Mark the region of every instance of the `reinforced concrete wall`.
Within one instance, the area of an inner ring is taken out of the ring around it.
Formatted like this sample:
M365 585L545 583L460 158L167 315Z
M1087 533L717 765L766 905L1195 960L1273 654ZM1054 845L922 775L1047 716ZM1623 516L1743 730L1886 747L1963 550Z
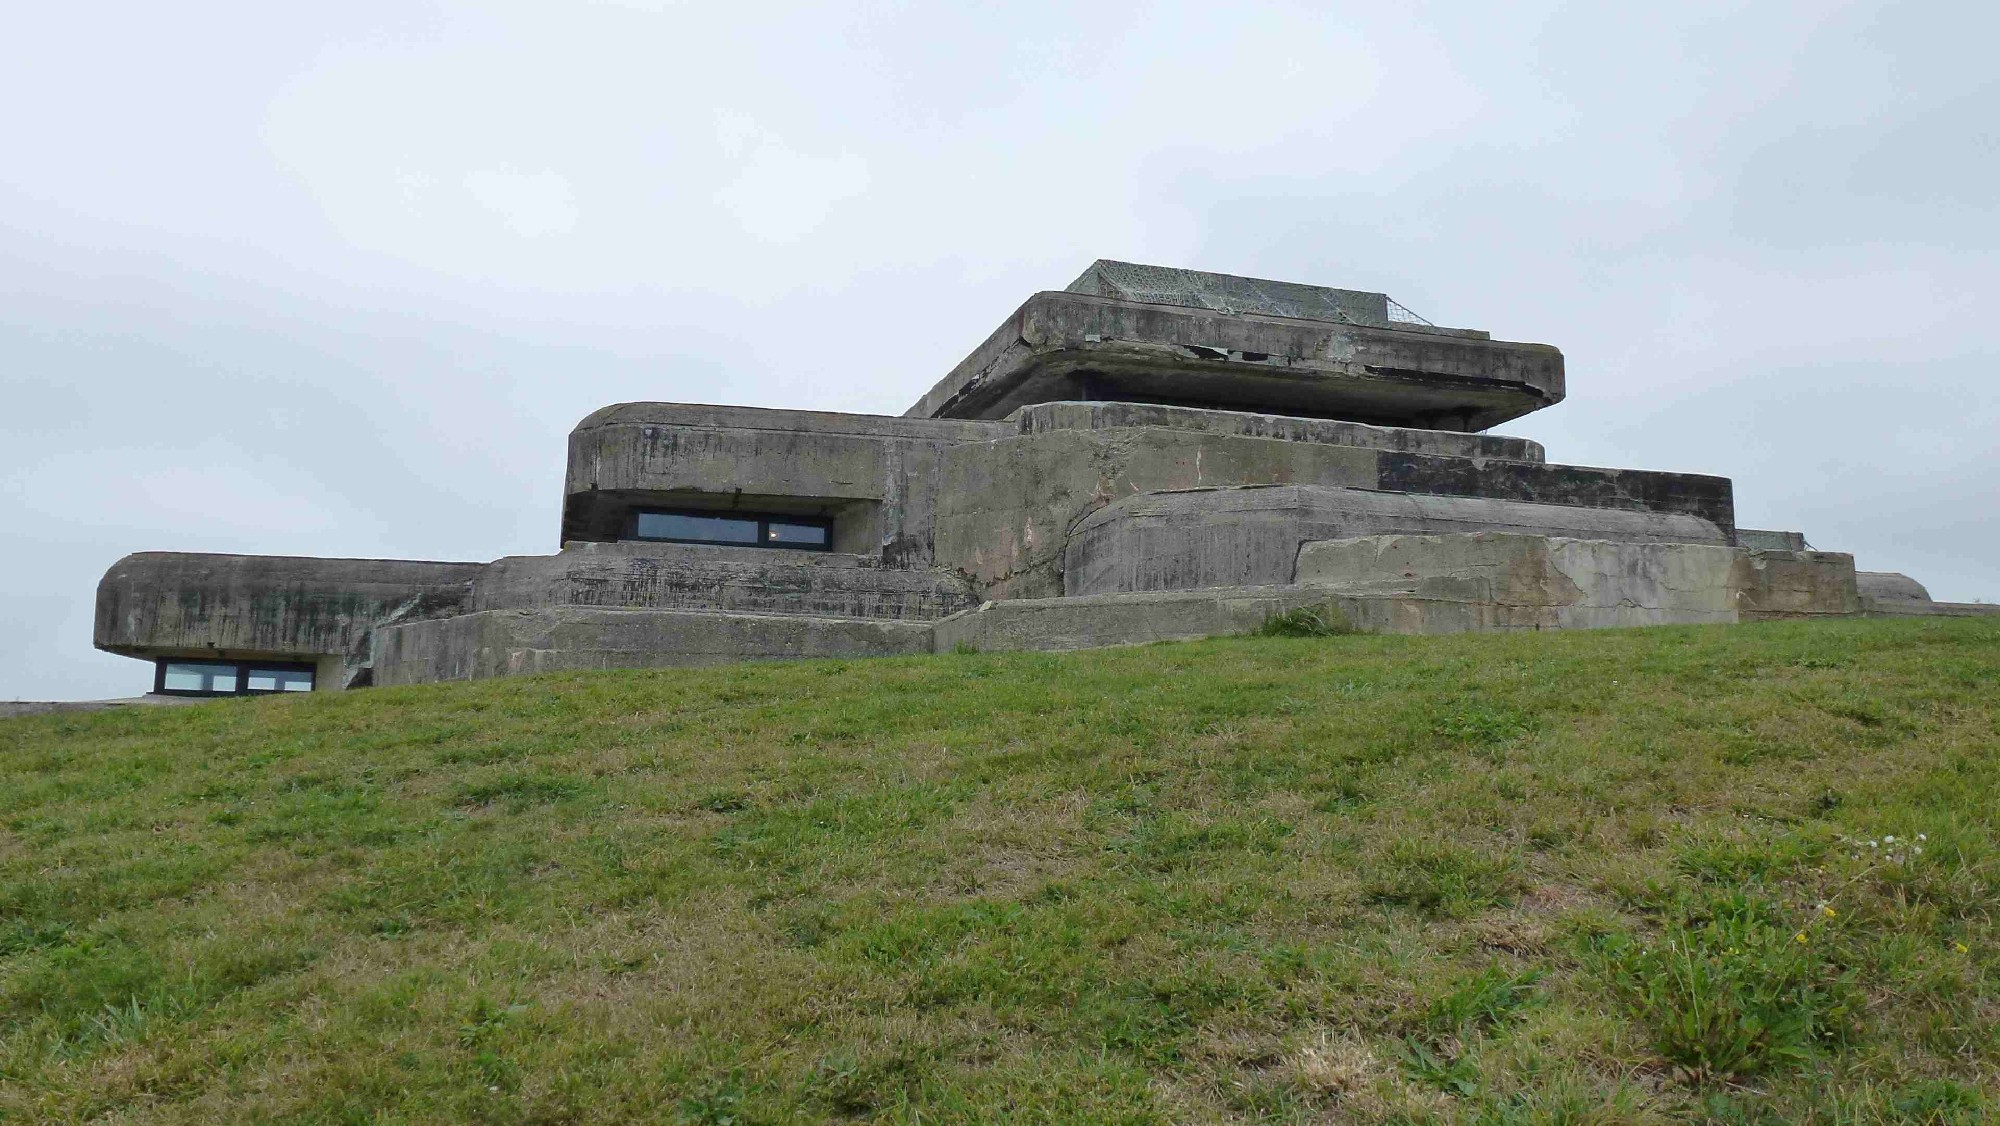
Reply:
M1049 597L1064 593L1063 558L1071 532L1087 514L1134 495L1253 485L1305 485L1424 495L1482 497L1585 509L1606 509L1696 517L1686 538L1702 540L1719 534L1726 544L1734 521L1729 481L1721 478L1409 453L1361 447L1253 438L1230 433L1133 428L1112 430L1052 431L955 446L945 456L936 530L936 563L961 570L992 598ZM1573 529L1560 524L1542 530L1557 532Z
M1058 402L1032 404L1001 421L911 419L675 404L625 404L592 414L571 435L564 542L607 542L624 538L632 510L649 507L808 513L832 518L835 550L907 569L948 568L963 573L983 598L1059 592L1061 539L1079 517L1104 503L1135 492L1241 484L1312 483L1450 494L1518 496L1595 506L1691 508L1725 521L1729 516L1728 483L1719 479L1545 465L1541 445L1524 439L1151 404Z
M1754 552L1718 544L1624 543L1486 532L1423 536L1388 535L1306 543L1298 554L1297 582L990 602L938 622L935 637L940 652L962 644L983 649L1064 649L1197 638L1253 630L1271 617L1294 609L1332 607L1358 628L1383 633L1426 634L1499 629L1607 628L1675 624L1716 624L1781 617L1850 614L1855 610L1852 557L1824 552Z
M1418 535L1483 532L1512 532L1626 543L1682 543L1727 546L1727 534L1711 522L1688 514L1578 507L1476 497L1435 496L1304 485L1197 490L1136 495L1113 502L1085 517L1069 537L1064 566L1064 593L1074 596L1130 591L1266 585L1292 582L1302 563L1302 546L1317 541L1395 534Z
M940 459L953 446L1007 432L1005 424L666 403L628 403L605 408L584 419L570 435L562 541L614 541L625 537L628 513L642 507L737 509L819 515L832 518L836 551L876 555L892 565L922 567L931 565L930 531L941 485Z
M150 660L166 657L209 657L219 659L280 659L315 663L317 688L343 688L366 679L372 631L381 623L454 613L464 608L482 564L391 560L340 559L149 552L127 556L109 569L98 585L94 637L97 648Z
M536 609L481 611L454 617L387 626L375 632L374 683L385 686L571 670L709 665L747 660L885 656L929 652L932 647L932 622L722 612L553 607Z
M828 552L633 542L629 543L572 543L556 556L510 556L491 563L475 580L469 608L476 611L570 606L598 608L708 610L879 619L932 620L975 603L970 585L952 572L885 567L872 557Z

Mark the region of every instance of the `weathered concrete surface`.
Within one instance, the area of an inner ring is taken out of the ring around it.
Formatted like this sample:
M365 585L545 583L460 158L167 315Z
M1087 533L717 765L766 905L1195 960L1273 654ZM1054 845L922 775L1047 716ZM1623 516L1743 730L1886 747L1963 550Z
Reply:
M1385 451L1380 455L1375 488L1385 491L1504 499L1548 504L1694 515L1734 534L1733 486L1729 479L1706 475L1455 457Z
M1298 586L1159 592L994 601L937 622L935 628L935 650L943 653L963 645L984 651L1065 650L1203 638L1252 631L1272 616L1299 608L1337 602L1324 589Z
M1857 591L1860 597L1878 605L1911 604L1930 604L1932 599L1927 589L1909 576L1891 572L1857 572Z
M1137 302L1199 308L1224 313L1250 313L1291 318L1362 324L1384 327L1391 325L1386 294L1100 259L1089 267L1063 291ZM1475 330L1457 330L1478 335Z
M968 607L976 601L966 580L943 570L907 570L882 567L871 557L834 553L686 544L629 543L570 543L560 555L503 557L487 567L475 581L471 609L480 610L578 606L608 608L705 610L799 614L820 617L932 620Z
M1544 629L1716 623L1821 616L1850 616L1858 612L1852 556L1827 552L1753 551L1713 544L1609 541L1497 533L1467 535L1381 536L1305 544L1299 552L1296 581L1364 599L1384 599L1389 619L1366 609L1357 623L1391 633L1469 629Z
M1294 581L1306 543L1393 534L1429 536L1484 532L1513 532L1631 543L1683 543L1727 547L1728 535L1710 522L1685 514L1625 511L1478 498L1432 496L1313 486L1281 486L1152 493L1126 497L1085 516L1069 537L1063 572L1064 592L1073 596L1119 592L1284 584Z
M1720 624L1738 620L1731 580L1739 556L1736 548L1711 544L1607 541L1488 532L1467 535L1377 536L1308 543L1298 553L1297 582L1322 586L1346 595L1390 602L1385 618L1361 623L1390 632L1455 632L1468 629L1597 628L1667 624Z
M1857 588L1863 612L1872 615L1895 616L1944 616L1959 617L2000 615L2000 605L1981 603L1942 603L1933 601L1927 589L1910 577L1898 573L1880 572L1857 572Z
M493 610L381 628L374 637L375 684L389 686L567 670L708 665L748 660L875 656L928 652L932 645L932 623L744 613L552 607L526 610Z
M1058 402L1027 405L1009 416L1023 434L1037 434L1057 430L1108 430L1141 427L1183 430L1467 458L1489 458L1541 463L1547 459L1540 442L1505 436L1379 426L1328 419L1299 418L1247 412L1119 402Z
M938 497L940 456L951 446L1012 432L1006 424L666 403L628 403L605 408L584 419L570 435L562 541L610 541L624 538L627 515L636 507L716 508L826 516L833 520L835 551L880 555L890 566L930 566L930 529Z
M454 613L462 609L482 564L393 560L340 559L150 552L127 556L109 569L98 585L94 637L97 649L148 659L174 656L312 661L317 665L316 689L349 687L368 669L370 632L378 623Z
M1280 441L1223 434L1145 428L1102 431L1055 431L957 447L946 455L935 539L937 564L957 569L979 584L986 598L1051 597L1064 593L1061 570L1070 530L1083 515L1118 498L1143 493L1230 484L1298 482L1336 486L1371 487L1377 478L1378 451L1351 447Z
M1212 431L1145 427L1110 429L1057 429L955 446L945 452L935 531L935 563L965 572L989 598L1050 597L1065 592L1061 575L1067 535L1082 517L1118 499L1142 493L1259 485L1314 485L1445 496L1467 496L1695 517L1706 525L1662 538L1727 539L1734 518L1730 483L1724 478L1412 453L1395 450L1283 440ZM1559 523L1527 530L1588 532L1596 525Z
M1387 327L1220 312L1068 293L1043 292L1032 297L910 410L907 417L999 419L1028 404L1069 400L1095 400L1182 405L1467 432L1482 430L1560 401L1565 391L1561 352L1546 345L1503 342L1401 326Z
M1737 528L1736 533L1736 546L1757 550L1776 550L1803 551L1808 549L1803 533L1793 531Z
M1365 631L1405 634L1430 634L1485 630L1631 627L1670 624L1725 624L1743 620L1853 613L1851 558L1836 553L1751 552L1719 544L1629 543L1485 532L1426 536L1377 536L1309 543L1298 553L1299 582L1196 590L1148 591L992 602L937 622L934 644L942 652L962 644L982 649L1068 649L1196 638L1254 630L1271 616L1302 607L1332 606Z
M1853 615L1861 611L1852 556L1845 553L1809 551L1741 551L1731 577L1740 621Z

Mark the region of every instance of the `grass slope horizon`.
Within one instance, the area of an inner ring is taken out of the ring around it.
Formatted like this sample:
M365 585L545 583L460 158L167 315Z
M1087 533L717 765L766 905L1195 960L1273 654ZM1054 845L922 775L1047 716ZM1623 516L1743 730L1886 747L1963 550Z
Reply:
M1270 1121L1441 1122L1982 1122L2000 1081L2000 622L1876 620L1453 637L1240 638L1061 654L1010 653L581 674L0 720L0 1121L297 1122Z

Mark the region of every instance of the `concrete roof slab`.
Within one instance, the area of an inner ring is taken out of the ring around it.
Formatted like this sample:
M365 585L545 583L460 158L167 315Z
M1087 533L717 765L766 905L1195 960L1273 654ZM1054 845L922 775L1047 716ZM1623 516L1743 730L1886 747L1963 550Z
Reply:
M1478 431L1556 403L1564 396L1563 356L1553 347L1417 328L1213 310L1064 292L1038 293L906 413L907 418L999 419L1028 404L1066 400L1124 401L1210 408L1440 430Z

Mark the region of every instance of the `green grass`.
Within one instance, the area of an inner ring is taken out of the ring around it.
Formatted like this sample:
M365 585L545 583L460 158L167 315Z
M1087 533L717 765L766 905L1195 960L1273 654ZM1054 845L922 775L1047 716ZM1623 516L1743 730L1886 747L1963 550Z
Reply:
M1164 1121L1978 1123L1997 1113L2000 1055L2000 622L1912 620L1433 638L1354 636L1237 639L1062 655L1000 654L576 675L0 721L0 1120L25 1122Z

